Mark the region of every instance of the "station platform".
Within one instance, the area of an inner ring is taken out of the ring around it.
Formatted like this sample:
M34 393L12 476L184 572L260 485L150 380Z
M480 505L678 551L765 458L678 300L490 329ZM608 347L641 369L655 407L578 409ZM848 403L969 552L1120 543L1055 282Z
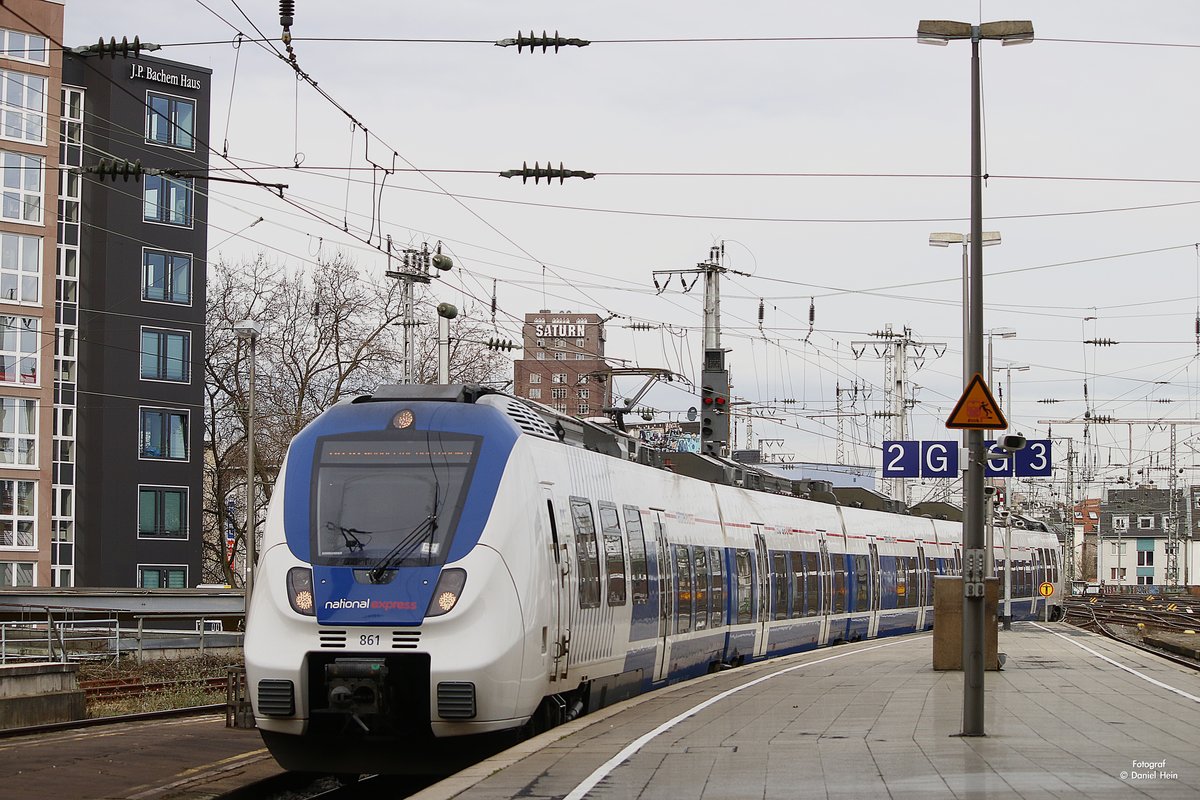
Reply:
M413 800L540 798L732 799L737 798L1104 798L1200 798L1200 674L1067 624L1022 622L1000 633L1000 651L1007 655L1003 671L986 673L985 737L962 737L963 674L932 670L932 638L926 634L847 645L776 659L687 682L613 706L555 729L413 795Z

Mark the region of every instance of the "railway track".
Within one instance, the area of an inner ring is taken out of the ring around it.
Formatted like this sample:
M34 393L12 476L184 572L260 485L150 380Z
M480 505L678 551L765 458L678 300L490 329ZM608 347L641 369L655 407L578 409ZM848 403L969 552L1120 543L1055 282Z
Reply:
M1200 658L1195 657L1200 645L1200 599L1185 595L1177 596L1124 596L1119 595L1069 599L1065 604L1066 621L1079 627L1096 632L1191 669L1200 670Z
M90 702L100 700L120 699L173 690L202 688L222 692L226 689L227 676L216 676L207 678L167 681L145 682L140 680L123 678L79 681L80 688L84 690L86 700Z

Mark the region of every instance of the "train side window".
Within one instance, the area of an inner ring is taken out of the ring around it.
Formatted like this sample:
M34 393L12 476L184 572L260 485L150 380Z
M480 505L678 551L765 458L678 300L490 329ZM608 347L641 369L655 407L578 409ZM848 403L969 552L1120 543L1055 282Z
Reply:
M910 592L915 591L915 587L908 585L907 574L904 563L906 558L902 556L890 557L881 557L881 570L886 560L895 563L894 569L896 586L895 591L895 608L902 608L908 606L908 596ZM888 592L885 586L884 593ZM884 607L888 607L885 602Z
M719 627L724 625L725 608L724 587L724 573L722 561L722 551L717 548L710 548L708 561L711 575L710 604L711 627Z
M818 552L806 552L802 554L805 567L805 593L804 616L817 616L820 612L820 596L819 573L820 560Z
M688 547L681 545L675 545L676 594L677 598L676 611L676 633L687 633L692 629L693 595L692 568Z
M867 611L870 606L870 557L865 555L858 555L854 557L855 583L855 611Z
M805 576L804 572L805 566L805 554L798 552L791 552L792 578L792 592L793 590L791 617L796 618L804 616L805 612L806 595Z
M694 576L695 584L695 601L694 605L695 617L695 629L698 630L707 628L709 619L708 607L709 597L709 583L710 577L708 569L707 550L703 547L695 547L693 551Z
M845 554L830 554L832 581L832 604L831 613L843 613L847 610L846 559Z
M590 500L572 497L570 501L574 530L576 539L579 604L581 608L592 608L600 606L600 591L599 558L594 521Z
M607 578L607 601L609 606L624 606L627 600L626 571L624 548L624 542L616 507L606 503L599 503L598 507L605 552L605 570Z
M737 623L742 624L753 622L752 559L751 550L735 550L736 565L737 617Z
M624 514L629 543L629 552L630 566L629 583L632 601L636 606L649 602L649 585L645 537L640 511L634 506L623 506Z
M772 588L772 618L776 620L786 619L788 615L788 603L790 579L790 570L788 566L786 553L777 551L771 554L772 566L771 582Z

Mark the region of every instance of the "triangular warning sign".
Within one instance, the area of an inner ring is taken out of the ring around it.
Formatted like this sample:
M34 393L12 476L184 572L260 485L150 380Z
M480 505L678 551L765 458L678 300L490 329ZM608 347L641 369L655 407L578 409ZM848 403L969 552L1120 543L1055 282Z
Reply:
M972 429L976 430L1005 429L1008 425L1003 413L981 375L976 372L971 379L946 422L946 427L953 429Z

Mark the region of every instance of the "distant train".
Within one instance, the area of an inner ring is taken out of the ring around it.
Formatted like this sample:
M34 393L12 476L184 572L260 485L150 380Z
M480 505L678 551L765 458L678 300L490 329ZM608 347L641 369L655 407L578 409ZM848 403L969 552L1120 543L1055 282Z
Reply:
M960 574L960 524L819 502L779 491L792 483L722 459L652 450L609 426L577 421L515 397L471 386L390 386L327 410L292 441L269 508L245 640L246 668L257 725L273 755L285 769L347 773L425 771L439 759L462 750L465 735L537 731L655 687L752 661L837 643L931 628L932 576ZM1059 542L1050 531L1012 530L1013 614L1016 619L1059 615L1062 595ZM1044 580L1058 587L1048 602L1035 591Z

